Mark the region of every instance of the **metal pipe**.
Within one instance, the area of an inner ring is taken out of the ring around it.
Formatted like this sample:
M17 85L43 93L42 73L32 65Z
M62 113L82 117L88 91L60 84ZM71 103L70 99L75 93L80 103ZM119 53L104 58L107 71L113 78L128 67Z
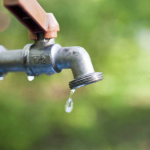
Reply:
M0 72L4 74L8 72L20 72L25 71L25 69L23 63L23 50L12 50L10 51L4 51L0 53Z

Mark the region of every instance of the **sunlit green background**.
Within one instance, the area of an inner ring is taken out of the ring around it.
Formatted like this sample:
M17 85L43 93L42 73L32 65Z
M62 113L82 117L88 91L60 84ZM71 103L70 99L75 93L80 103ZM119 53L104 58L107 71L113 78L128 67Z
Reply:
M69 114L65 113L64 107L69 95L69 89L68 84L73 78L72 74L70 70L63 70L60 74L56 74L50 77L43 75L35 78L34 82L29 82L25 73L9 73L5 78L5 80L0 82L0 150L150 150L150 7L150 0L54 0L37 0L47 12L53 12L59 23L61 30L58 35L56 42L63 46L81 46L85 48L90 55L95 69L97 71L103 72L105 78L103 81L78 89L73 97L74 101L74 108L73 112ZM28 33L26 28L3 7L2 0L0 2L0 45L4 46L8 49L22 49L26 44L34 42L28 39Z

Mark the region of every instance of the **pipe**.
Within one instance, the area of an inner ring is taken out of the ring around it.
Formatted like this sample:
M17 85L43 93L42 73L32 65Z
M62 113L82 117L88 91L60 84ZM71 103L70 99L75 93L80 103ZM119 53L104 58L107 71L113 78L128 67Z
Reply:
M23 65L23 56L22 52L24 51L20 50L15 50L7 51L8 50L1 52L0 55L0 73L3 73L4 74L8 72L20 72L25 71L25 69Z

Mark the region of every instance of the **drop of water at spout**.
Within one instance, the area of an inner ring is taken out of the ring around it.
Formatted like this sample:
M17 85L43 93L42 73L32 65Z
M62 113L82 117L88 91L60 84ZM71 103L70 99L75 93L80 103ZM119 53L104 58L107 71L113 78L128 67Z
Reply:
M76 89L72 89L70 93L70 96L67 102L66 101L65 110L68 114L69 113L73 110L73 104L72 95L74 94L75 90Z
M34 80L34 76L28 76L28 81L33 81Z
M4 80L4 77L0 77L0 81Z

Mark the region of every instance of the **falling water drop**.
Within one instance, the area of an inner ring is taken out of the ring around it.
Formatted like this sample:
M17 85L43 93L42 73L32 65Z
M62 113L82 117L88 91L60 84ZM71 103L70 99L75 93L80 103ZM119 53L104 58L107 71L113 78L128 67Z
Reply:
M73 110L73 104L72 95L74 94L75 90L76 89L72 89L70 93L70 96L67 102L66 101L65 110L68 114L69 113Z
M34 76L28 76L28 81L33 81L34 80Z
M0 81L4 80L4 77L0 77Z
M65 110L68 114L69 113L73 110L73 103L72 98L69 98L67 102L66 103Z

